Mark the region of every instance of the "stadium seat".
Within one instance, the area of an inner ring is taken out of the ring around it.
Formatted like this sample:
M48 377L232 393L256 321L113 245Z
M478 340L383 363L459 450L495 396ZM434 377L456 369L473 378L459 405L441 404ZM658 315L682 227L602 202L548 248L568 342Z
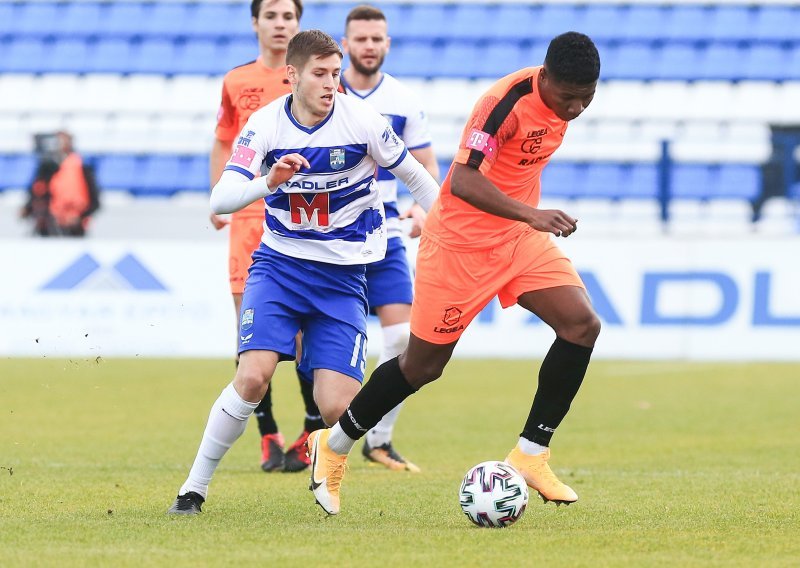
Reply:
M541 64L542 59L532 59L528 54L527 50L523 50L519 43L507 41L493 41L479 47L480 69L479 76L494 78L499 78L525 67Z
M743 61L745 48L738 45L728 44L711 44L700 54L699 63L701 77L705 79L724 80L730 81L744 79L741 62Z
M164 155L151 155L145 157L140 170L137 174L132 190L135 195L164 196L172 195L182 188L182 170L178 156Z
M433 44L429 42L403 42L392 43L392 54L387 58L385 68L390 74L400 77L407 76L425 78L438 77L438 67L436 59L436 50Z
M578 194L578 187L582 180L583 171L580 165L568 162L552 162L542 171L542 193L554 197L573 197Z
M41 73L44 69L45 61L49 54L44 40L37 38L20 38L18 37L10 41L4 50L3 56L0 60L0 73Z
M130 70L135 73L156 73L170 75L175 73L175 64L177 57L177 44L170 39L154 38L143 40L137 47L134 47L131 60L129 62Z
M756 199L761 193L762 187L762 177L760 167L753 165L729 164L724 164L719 167L718 178L713 196L719 198L737 198L752 201Z
M692 41L703 41L708 39L708 28L711 8L700 6L674 6L665 14L666 18L662 25L664 32L664 37L673 41L677 40Z
M207 156L192 156L187 162L182 173L184 182L184 189L207 192L210 184L209 177L209 164Z
M688 80L699 78L696 71L697 52L693 46L686 44L677 43L666 45L657 52L657 62L654 74L656 79L669 80L681 79Z
M120 189L129 190L134 184L140 169L140 159L131 155L110 154L97 158L96 173L98 184L104 189Z
M149 12L145 10L144 5L137 2L110 2L102 30L104 36L111 38L130 38L136 36L140 36L144 33L143 24L150 16Z
M174 74L205 74L210 75L215 74L220 75L230 70L226 64L225 51L227 46L211 39L193 38L177 48L176 59L173 66Z
M51 45L47 47L48 56L42 62L42 71L46 72L71 73L81 73L86 71L86 60L91 49L86 40L81 38L60 38Z
M146 13L145 18L141 25L143 34L149 36L156 37L160 37L173 40L180 35L184 35L183 28L184 24L192 19L192 15L197 9L197 5L193 5L183 2L157 2L154 4L145 6Z
M107 16L109 4L94 2L75 2L73 1L66 4L59 23L59 34L65 36L87 38L98 35L102 32Z
M657 59L656 49L651 44L637 43L626 43L613 48L609 45L607 61L603 62L601 74L604 79L649 79L653 77L653 73Z
M710 167L706 165L690 164L674 164L671 169L670 184L671 197L674 199L701 199L709 197L713 193L716 183L716 172Z
M301 29L319 29L332 35L338 42L344 33L344 24L347 14L353 5L325 2L308 5L302 17L301 24ZM390 30L390 35L394 34Z
M588 164L585 170L579 190L578 197L602 198L617 198L627 193L625 188L626 182L625 168L621 164L592 162Z
M45 38L57 36L60 32L64 5L51 2L23 2L14 16L15 20L13 28L14 34L18 36Z
M258 46L256 38L232 39L224 48L221 57L221 61L226 72L233 68L255 60L258 55Z
M482 39L500 39L504 37L503 30L497 27L494 17L495 8L487 5L473 4L456 4L451 12L447 14L447 25L441 26L438 32L438 36L447 39L459 39L465 41L474 41Z
M792 48L787 55L786 65L783 70L785 79L788 80L796 81L800 80L800 42Z
M654 41L660 39L664 36L664 25L669 8L662 6L654 6L638 4L634 4L630 8L625 18L614 26L619 39L624 42L635 41Z
M22 5L6 2L2 2L0 5L0 39L11 35L15 32L18 15Z
M800 11L799 7L769 6L761 6L754 17L751 38L756 41L800 41Z
M189 21L182 27L181 32L190 37L224 37L233 38L238 36L249 35L250 30L248 25L250 16L249 6L242 3L201 3L193 5Z
M597 42L601 42L609 40L615 40L619 38L619 28L622 22L626 20L631 10L628 6L610 5L588 4L585 9L579 12L580 16L580 20L574 24L573 28L587 35Z
M16 155L0 155L0 188L7 189L14 188L18 189L23 188L27 188L30 184L34 176L36 165L36 159L34 155L30 154L20 154Z
M556 35L572 30L575 22L581 20L583 8L577 6L564 4L552 4L546 3L541 5L541 10L538 15L536 21L531 23L531 28L530 33L531 39L545 41L549 42Z
M719 5L710 10L710 23L707 29L707 36L716 41L746 41L751 38L755 12L754 10L748 7Z
M401 37L405 40L418 40L431 41L442 37L443 31L449 21L448 11L443 4L428 4L416 3L410 5L402 20L402 27L398 21L392 29L401 28L402 32L398 29L390 33L397 37Z
M646 198L657 198L659 194L658 179L658 170L656 165L652 163L639 163L631 165L627 175L627 182L622 189L624 190L620 197L641 199Z
M495 76L493 62L486 60L481 54L482 48L473 42L456 40L448 42L435 53L434 74L439 77L450 77L457 78L462 77L471 78L491 76Z
M548 48L548 42L539 41L528 44L524 44L518 47L518 60L519 68L542 65Z
M85 71L89 73L125 73L130 71L130 61L132 57L133 49L131 42L127 39L123 38L100 38L89 52L85 64Z
M539 17L540 7L532 5L504 4L498 4L493 6L492 20L494 24L495 35L498 35L498 30L503 30L501 32L503 39L520 41L527 41L531 39L531 29Z
M786 77L789 55L787 51L778 45L753 45L748 50L742 63L742 70L744 78L750 80L762 80L777 81L784 80Z

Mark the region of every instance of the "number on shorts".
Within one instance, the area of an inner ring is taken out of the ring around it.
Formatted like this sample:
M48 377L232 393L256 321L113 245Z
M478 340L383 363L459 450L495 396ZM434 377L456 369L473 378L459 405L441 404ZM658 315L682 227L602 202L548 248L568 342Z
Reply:
M355 338L354 347L350 365L352 367L356 367L357 364L363 374L365 372L367 351L367 339L360 333L358 333Z

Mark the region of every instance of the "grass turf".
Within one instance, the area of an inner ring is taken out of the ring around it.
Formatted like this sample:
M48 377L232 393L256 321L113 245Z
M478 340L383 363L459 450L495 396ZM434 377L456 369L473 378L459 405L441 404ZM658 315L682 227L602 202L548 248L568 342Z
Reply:
M595 362L569 416L554 438L552 467L582 498L575 506L557 508L532 497L527 513L515 526L504 530L476 529L461 515L457 495L460 478L475 462L504 458L524 423L534 389L537 362L455 360L440 380L407 402L395 432L396 447L423 468L422 474L397 473L370 466L354 451L343 487L341 515L326 519L307 489L307 474L263 474L258 467L259 445L255 422L226 456L215 478L202 516L176 519L164 515L191 465L212 402L231 376L232 362L215 360L96 360L8 359L0 361L0 562L5 566L89 566L217 565L250 562L291 565L402 566L410 565L463 566L502 564L513 566L796 566L800 560L800 445L796 402L800 394L800 366L787 364L695 364L668 362ZM282 365L275 380L275 411L288 442L301 430L302 406L290 365Z

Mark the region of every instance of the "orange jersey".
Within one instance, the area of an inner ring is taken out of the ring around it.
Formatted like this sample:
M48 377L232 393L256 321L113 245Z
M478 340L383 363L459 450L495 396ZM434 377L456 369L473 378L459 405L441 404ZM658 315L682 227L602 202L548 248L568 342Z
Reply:
M237 67L228 72L223 79L222 98L217 117L216 138L232 146L250 116L257 110L278 98L291 92L291 87L288 80L285 66L273 69L266 67L260 57L254 61ZM264 217L264 203L258 200L233 216L255 216Z
M493 85L477 102L465 127L454 162L477 169L501 191L510 197L534 207L540 202L540 174L553 153L561 144L568 124L556 116L543 102L538 91L537 81L541 67L533 67L520 70L505 77ZM427 235L445 246L460 248L489 248L511 239L526 229L526 224L486 213L453 196L450 189L452 166L442 185L439 199L433 206L426 220L425 231Z

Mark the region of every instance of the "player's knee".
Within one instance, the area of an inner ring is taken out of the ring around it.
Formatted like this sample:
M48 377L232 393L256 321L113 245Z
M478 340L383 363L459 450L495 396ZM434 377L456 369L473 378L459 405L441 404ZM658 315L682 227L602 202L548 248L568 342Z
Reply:
M413 388L418 389L427 384L441 377L447 361L442 362L433 360L427 360L429 361L409 362L402 371L407 381Z
M564 338L576 344L590 347L593 346L600 333L601 327L601 323L598 317L593 311L589 311L582 317L571 325L569 332L563 335Z
M256 367L250 366L245 367L240 365L237 370L235 381L244 388L245 392L259 392L266 393L269 383L270 377L261 370Z
M323 421L327 427L333 426L347 409L348 404L343 401L333 401L332 403L319 405L320 413Z

